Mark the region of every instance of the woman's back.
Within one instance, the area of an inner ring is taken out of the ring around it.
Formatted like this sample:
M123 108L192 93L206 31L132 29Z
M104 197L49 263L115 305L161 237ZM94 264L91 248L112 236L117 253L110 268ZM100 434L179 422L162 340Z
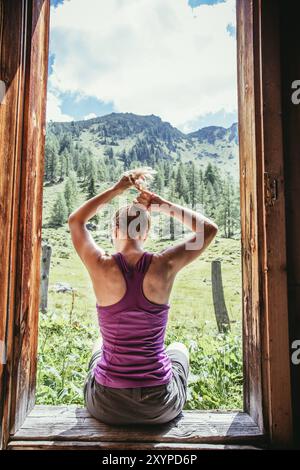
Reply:
M89 200L69 216L69 225L73 243L76 250L89 272L95 292L100 326L103 338L102 350L95 350L89 364L89 370L84 388L85 403L91 414L104 422L118 424L133 423L159 423L168 422L179 414L186 400L189 360L188 350L183 344L174 342L164 350L164 338L169 308L169 297L176 274L200 255L216 235L217 227L203 215L165 199L140 187L139 178L145 178L149 172L142 168L123 175L116 184ZM111 256L106 255L104 249L95 242L86 227L86 222L114 198L133 186L141 193L133 203L119 208L114 214L111 235L116 254ZM152 210L182 222L193 234L186 240L180 241L157 254L144 252L143 247L150 231Z
M129 265L122 253L118 252L112 257L122 276L125 284L125 291L116 301L102 307L96 302L100 329L103 341L101 357L95 369L95 377L98 383L115 388L123 388L144 387L164 384L171 380L172 372L171 362L165 351L164 344L165 331L167 323L169 307L169 303L156 303L150 300L145 294L143 285L145 276L151 264L153 253L144 252L134 265ZM111 280L116 275L107 273L107 278Z
M104 306L114 304L120 300L124 295L126 291L126 284L124 276L117 261L116 263L115 254L110 256L109 255L103 256L96 266L89 270L98 306ZM144 277L142 288L146 298L155 303L161 304L168 303L173 284L175 277L175 273L170 269L168 257L162 252L160 253L151 253L152 257ZM122 254L122 258L130 268L136 265L144 252L134 252L129 254Z

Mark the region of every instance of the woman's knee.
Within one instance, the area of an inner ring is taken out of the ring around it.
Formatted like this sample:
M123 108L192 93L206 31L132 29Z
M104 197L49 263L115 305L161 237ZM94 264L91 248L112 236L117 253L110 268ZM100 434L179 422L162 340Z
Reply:
M175 341L176 342L173 342L167 346L166 350L176 350L180 351L185 354L185 355L189 360L189 352L187 347L183 343Z

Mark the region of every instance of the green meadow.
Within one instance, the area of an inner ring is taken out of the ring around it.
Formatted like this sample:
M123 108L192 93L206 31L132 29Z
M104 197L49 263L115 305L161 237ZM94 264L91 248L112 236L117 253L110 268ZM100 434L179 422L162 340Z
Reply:
M242 409L242 386L243 380L242 365L241 322L241 280L240 239L226 239L218 236L203 255L186 267L177 275L170 301L171 307L166 336L166 345L175 340L184 342L190 351L190 371L188 397L185 409ZM73 248L67 225L57 228L49 228L47 223L56 193L62 189L63 184L46 186L44 191L43 242L51 245L52 251L49 286L48 308L46 313L40 313L37 388L37 404L84 404L82 391L92 347L99 336L95 305L96 301L88 273ZM211 282L211 260L221 259L224 291L226 304L231 323L231 331L226 334L218 334L213 305ZM177 241L148 239L144 249L151 251L158 251ZM107 252L112 252L112 246L109 241L109 237L95 231L95 239ZM57 291L60 284L66 287L66 292Z

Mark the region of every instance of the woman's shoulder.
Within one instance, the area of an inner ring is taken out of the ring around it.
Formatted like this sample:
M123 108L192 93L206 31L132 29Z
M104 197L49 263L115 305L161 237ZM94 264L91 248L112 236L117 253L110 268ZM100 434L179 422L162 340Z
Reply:
M112 268L114 268L116 265L115 259L118 258L119 254L117 253L107 253L107 252L103 255L102 255L100 260L99 261L99 266L100 270L103 270L107 272L107 269Z
M158 267L159 269L168 270L169 266L169 256L167 251L166 250L168 249L163 249L163 250L155 252L151 252L152 258L152 264Z

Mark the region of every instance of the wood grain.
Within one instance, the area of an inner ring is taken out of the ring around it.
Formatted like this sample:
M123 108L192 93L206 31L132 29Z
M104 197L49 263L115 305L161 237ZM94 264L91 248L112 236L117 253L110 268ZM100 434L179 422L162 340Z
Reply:
M211 263L211 272L212 292L213 300L215 315L219 333L224 333L231 330L229 315L226 307L222 278L221 260L213 260Z
M195 444L204 443L250 443L263 441L264 438L257 426L247 414L240 412L226 412L222 411L210 412L185 411L183 416L169 423L161 425L143 425L111 426L100 422L91 417L85 409L74 406L35 406L19 430L11 437L11 446L16 441L73 441L96 442L143 442Z
M0 213L2 230L0 235L1 265L1 306L0 340L5 339L7 347L7 360L5 366L1 371L1 379L2 427L3 433L2 446L6 444L9 430L17 429L22 423L27 413L33 407L36 375L40 260L43 170L45 128L46 87L48 58L49 0L0 0L1 36L1 79L7 83L7 92L4 103L0 108L0 190L1 202Z
M280 42L280 17L279 0L272 0L272 2L261 1L260 73L261 87L261 97L260 110L262 135L261 140L262 145L263 169L265 175L269 175L269 179L275 181L276 189L273 201L269 201L264 191L263 224L264 256L263 260L264 286L264 306L262 320L263 352L263 378L265 419L273 445L286 446L291 442L292 434L292 422L289 345L288 320L288 306L286 256L286 229L284 161L282 126L282 94L281 71Z
M24 53L26 38L26 1L16 0L0 0L0 79L6 83L6 92L4 100L0 107L0 249L0 340L5 353L4 364L0 364L0 415L2 432L0 447L5 446L9 433L10 409L10 399L12 387L11 375L13 355L14 305L14 291L17 274L16 269L16 255L19 199L20 195L21 157L23 127L25 68L26 62Z
M246 1L240 0L237 2L238 36L239 135L240 143L242 253L243 269L245 397L245 409L259 425L263 429L269 434L273 445L284 446L292 441L292 429L287 290L286 263L285 206L283 165L284 161L282 138L282 113L281 104L282 96L280 60L279 0L270 2L258 0Z
M283 100L283 131L285 163L285 182L287 234L287 260L288 290L290 333L290 354L296 353L297 349L292 347L293 343L300 340L300 242L300 214L299 205L300 183L300 160L299 156L300 140L300 105L294 104L292 100L292 94L295 90L292 86L293 82L300 79L300 55L294 51L299 51L300 47L299 27L300 7L300 1L290 1L291 8L286 8L284 3L280 3L281 51L281 63ZM293 410L295 441L300 447L300 365L291 360Z
M257 118L257 101L260 94L259 81L259 66L258 59L259 51L257 41L259 29L259 17L258 2L254 0L237 0L237 40L238 64L239 133L240 175L241 217L242 270L243 322L244 392L244 403L245 409L263 430L262 393L262 373L260 321L264 305L262 301L261 262L262 257L260 231L263 223L259 209L262 205L262 198L261 177L262 173L261 162L261 156L257 150L260 144L260 135Z
M27 42L26 59L27 63L25 85L24 119L21 164L21 179L17 244L17 274L15 292L15 303L12 307L14 318L14 351L13 380L15 385L13 389L11 430L15 430L20 426L29 410L33 407L35 399L34 395L35 391L37 351L40 267L42 208L42 196L44 164L45 117L46 103L46 90L48 67L49 0L30 0L27 5Z
M232 445L210 444L171 443L136 442L100 442L78 441L11 441L8 446L8 450L115 450L119 451L126 450L150 450L154 451L167 450L173 451L178 450L196 451L197 450L262 450L261 447L246 445Z
M40 304L39 308L42 313L46 312L48 304L48 292L49 278L51 259L52 248L51 245L45 244L42 247L41 262L40 285Z

